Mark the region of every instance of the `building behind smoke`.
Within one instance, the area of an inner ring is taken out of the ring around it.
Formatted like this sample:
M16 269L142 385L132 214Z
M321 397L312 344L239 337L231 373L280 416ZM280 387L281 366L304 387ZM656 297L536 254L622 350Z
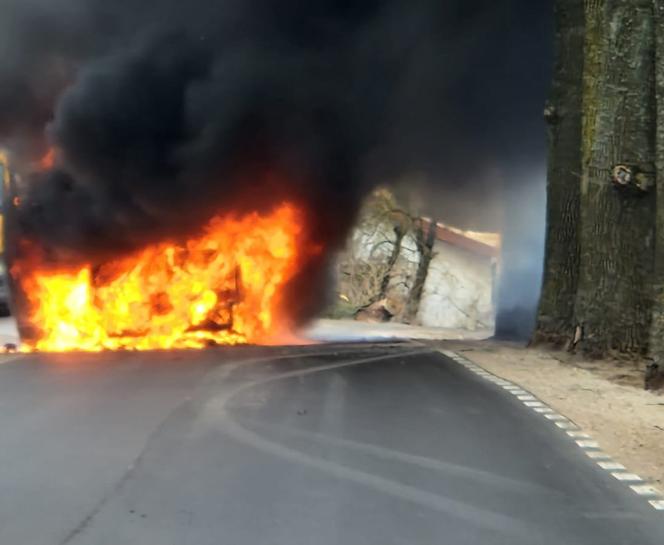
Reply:
M438 223L435 229L432 257L427 270L419 301L412 300L422 253L416 230L423 224L428 231L429 221L411 217L399 208L389 192L377 191L365 208L344 252L340 255L337 265L337 301L332 314L338 317L348 317L370 305L384 306L393 316L392 320L419 324L424 326L470 330L493 329L495 324L497 285L501 239L498 234L463 231Z
M473 330L494 328L500 237L492 233L462 232L438 223L434 248L434 256L430 264L417 316L419 323L425 326Z

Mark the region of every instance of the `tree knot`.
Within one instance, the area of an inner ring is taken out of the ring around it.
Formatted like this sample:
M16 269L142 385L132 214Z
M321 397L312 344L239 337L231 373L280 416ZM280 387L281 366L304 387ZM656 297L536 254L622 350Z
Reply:
M634 165L619 164L614 166L612 170L611 180L615 188L623 190L631 189L640 192L648 192L654 184L653 176Z

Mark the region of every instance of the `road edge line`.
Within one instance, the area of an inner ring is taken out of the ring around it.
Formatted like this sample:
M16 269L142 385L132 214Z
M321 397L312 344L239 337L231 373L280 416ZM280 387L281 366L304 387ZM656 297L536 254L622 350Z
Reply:
M515 397L525 408L534 412L563 431L568 439L572 440L590 459L594 461L599 469L608 473L616 479L622 482L635 494L648 500L648 504L655 510L664 512L664 494L652 484L645 480L635 473L630 472L627 468L601 449L599 443L569 418L561 414L548 404L520 385L498 376L488 371L478 364L451 350L439 349L438 352L480 377Z

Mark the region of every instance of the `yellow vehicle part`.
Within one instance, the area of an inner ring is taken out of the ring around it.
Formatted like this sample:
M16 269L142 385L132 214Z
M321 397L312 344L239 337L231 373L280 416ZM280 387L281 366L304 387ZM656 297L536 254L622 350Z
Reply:
M8 195L10 183L10 173L8 159L6 153L0 150L0 163L2 174L2 197ZM4 205L5 207L4 198L2 198L2 209L0 209L0 256L4 255Z

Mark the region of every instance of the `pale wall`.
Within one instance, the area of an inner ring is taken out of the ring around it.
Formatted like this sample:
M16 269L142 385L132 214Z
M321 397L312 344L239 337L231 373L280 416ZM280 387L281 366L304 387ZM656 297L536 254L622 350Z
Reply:
M491 258L478 255L467 250L438 240L434 249L435 255L430 265L418 314L418 320L423 326L432 327L459 328L472 330L494 326L494 311L492 298L493 288Z

